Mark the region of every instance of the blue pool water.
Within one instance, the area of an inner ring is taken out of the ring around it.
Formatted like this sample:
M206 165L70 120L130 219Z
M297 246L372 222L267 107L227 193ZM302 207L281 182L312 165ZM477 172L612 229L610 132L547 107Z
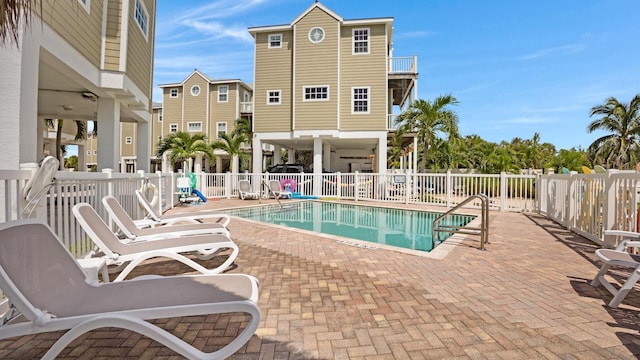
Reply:
M340 203L312 201L291 203L284 203L282 208L276 205L230 210L225 211L230 215L262 222L274 224L381 244L428 252L445 240L446 235L434 242L431 236L431 229L432 223L441 213L357 205ZM476 217L456 214L447 217L442 223L448 225L465 225Z

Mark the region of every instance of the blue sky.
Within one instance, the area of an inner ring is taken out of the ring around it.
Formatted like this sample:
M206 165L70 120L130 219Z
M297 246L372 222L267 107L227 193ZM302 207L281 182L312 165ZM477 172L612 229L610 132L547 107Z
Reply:
M476 134L491 142L510 141L515 137L529 139L538 131L542 141L554 144L557 148L586 147L604 133L587 134L590 107L604 103L611 96L628 103L640 88L640 0L546 0L528 1L494 0L477 1L467 0L395 1L325 0L320 2L345 19L394 17L394 56L418 56L419 71L418 98L431 100L440 95L450 93L461 103L453 108L459 116L461 135ZM162 101L158 84L180 82L196 68L214 78L239 78L248 83L253 83L253 43L247 27L287 24L312 5L313 0L195 0L171 1L161 0L157 2L156 48L154 70L154 101Z

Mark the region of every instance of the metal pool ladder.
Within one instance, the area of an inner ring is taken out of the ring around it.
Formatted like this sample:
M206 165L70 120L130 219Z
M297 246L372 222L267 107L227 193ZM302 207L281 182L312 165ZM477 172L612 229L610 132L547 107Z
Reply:
M483 194L476 194L469 197L434 220L432 224L432 239L436 239L436 233L447 233L451 234L456 233L478 235L480 235L480 250L485 250L485 244L489 244L488 234L489 236L489 198ZM479 199L481 202L481 223L480 227L471 227L455 225L445 225L441 223L444 218L470 202Z

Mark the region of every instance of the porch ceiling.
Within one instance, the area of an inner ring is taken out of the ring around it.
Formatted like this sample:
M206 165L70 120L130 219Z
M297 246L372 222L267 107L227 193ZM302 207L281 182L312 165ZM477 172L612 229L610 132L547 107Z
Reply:
M43 53L39 64L38 93L38 116L45 118L56 118L72 120L96 120L98 98L102 96L112 98L118 95L96 87L77 73L51 56ZM120 122L135 122L137 117L127 106L121 106ZM119 98L126 97L126 95L120 95ZM131 106L140 104L128 104Z
M377 147L377 139L349 139L327 138L322 138L324 143L329 143L333 149L365 149L370 150ZM273 145L278 145L283 148L309 151L313 150L313 138L309 137L303 137L305 138L289 139L267 140L263 142Z

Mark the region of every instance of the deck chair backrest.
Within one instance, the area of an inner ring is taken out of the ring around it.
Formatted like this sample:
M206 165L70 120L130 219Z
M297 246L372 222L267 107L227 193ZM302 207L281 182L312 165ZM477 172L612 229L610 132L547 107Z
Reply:
M0 224L0 286L10 299L12 304L29 320L47 321L45 311L54 315L73 302L75 297L91 285L86 283L86 276L77 263L61 244L53 232L44 224L36 220L27 219L8 222Z
M143 207L147 213L150 218L155 221L161 221L161 215L156 212L154 208L147 200L144 195L139 189L135 190L135 194L139 202Z
M239 187L240 191L245 192L252 192L251 185L249 181L247 180L240 180L239 183Z
M269 187L272 192L278 192L282 191L280 183L278 180L270 180L269 183Z
M117 254L127 253L127 250L124 244L119 240L92 206L86 203L79 203L72 208L72 212L83 229L89 236L97 247L109 258L117 258Z
M102 201L110 217L116 224L121 231L129 238L134 238L141 235L139 229L133 221L127 212L113 196L108 195L108 196L103 197Z

